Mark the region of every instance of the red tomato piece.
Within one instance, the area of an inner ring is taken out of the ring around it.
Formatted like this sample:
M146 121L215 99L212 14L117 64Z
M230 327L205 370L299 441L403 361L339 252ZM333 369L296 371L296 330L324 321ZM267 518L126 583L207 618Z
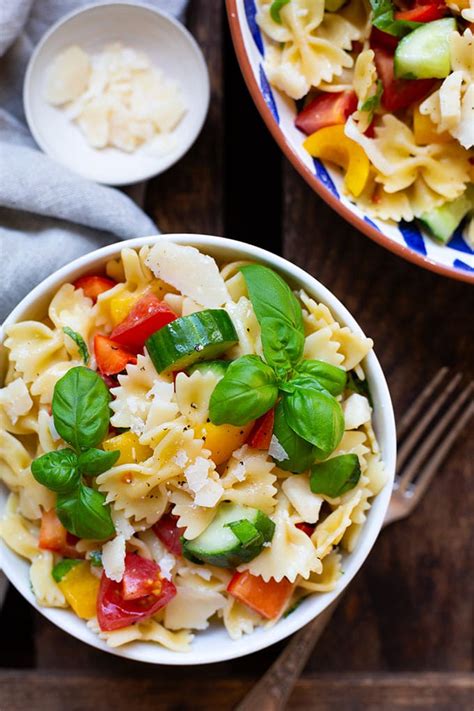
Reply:
M153 589L150 593L137 598L125 599L123 593L123 585L108 578L103 571L97 601L97 617L101 631L110 631L122 628L151 617L160 609L166 605L176 594L176 587L172 582L160 577L158 586ZM139 571L141 566L145 568L145 564L150 563L136 554L127 554L125 564L126 565L124 578L133 567L135 579L139 586Z
M143 349L146 339L154 333L178 317L165 303L161 301L152 293L148 293L138 300L124 320L117 325L111 334L111 338L118 343L132 351L137 352Z
M333 93L325 93L318 96L307 105L297 116L295 120L295 126L307 135L309 135L324 127L333 125L342 124L346 122L347 117L355 111L357 107L357 97L354 91L348 91Z
M390 50L395 50L399 42L399 38L395 36L388 33L382 31L375 27L372 27L370 38L370 45L373 50L379 47Z
M394 112L408 107L414 103L422 99L437 83L437 79L406 80L394 78L394 67L393 54L389 51L378 47L375 51L375 62L378 75L382 82L383 86L382 105L388 111Z
M446 15L447 7L445 4L431 3L429 4L423 4L416 6L412 9L395 13L395 20L403 20L424 23L440 19Z
M137 360L136 356L130 353L120 345L105 336L99 334L94 337L94 351L98 368L101 374L107 376L113 375L123 371L126 365L130 363L136 364Z
M235 573L228 586L227 590L232 596L253 609L268 620L276 617L282 613L292 594L295 585L285 578L278 582L273 579L266 583L260 576L253 576L247 571Z
M274 407L272 409L259 418L258 418L253 427L247 442L249 446L256 449L265 450L269 449L274 427L274 414L275 416Z
M315 529L315 525L304 522L296 523L296 527L305 533L310 537L311 537Z
M152 560L145 559L137 554L127 552L125 560L125 570L122 582L122 594L124 600L134 600L152 594L158 597L161 593L162 585L162 581L160 573L160 567Z
M76 289L82 288L85 296L91 298L95 303L100 294L114 287L117 283L113 280L105 277L95 275L91 275L78 278L73 284Z
M54 509L49 510L51 511L43 512L40 525L39 544L40 549L53 551L61 554L66 557L70 557L77 558L82 556L77 551L75 545L76 539L69 534L60 521Z
M180 538L183 534L185 529L177 526L178 517L169 513L163 515L158 522L154 524L153 529L156 535L171 553L177 556L182 556L182 546Z

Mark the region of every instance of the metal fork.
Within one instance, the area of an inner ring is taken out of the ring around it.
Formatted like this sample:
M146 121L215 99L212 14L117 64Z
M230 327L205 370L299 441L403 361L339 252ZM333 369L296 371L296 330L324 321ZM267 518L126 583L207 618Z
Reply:
M474 403L471 398L473 383L462 389L458 388L462 378L461 373L450 377L448 367L440 369L409 408L398 424L397 438L399 446L397 462L397 473L390 502L384 522L384 526L407 517L419 503L430 482L458 436L474 413ZM263 676L236 707L234 711L278 711L285 708L289 697L315 645L318 641L341 599L341 595L315 619L294 635L283 651Z

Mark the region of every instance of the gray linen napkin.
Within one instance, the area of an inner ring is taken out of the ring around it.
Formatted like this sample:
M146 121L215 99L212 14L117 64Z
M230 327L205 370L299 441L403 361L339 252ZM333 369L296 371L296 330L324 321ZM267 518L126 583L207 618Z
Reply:
M84 5L91 4L90 0L0 0L0 260L2 271L0 287L0 322L31 289L53 271L73 259L94 249L117 240L157 233L157 227L130 198L119 190L98 185L73 173L41 152L28 131L23 110L22 97L23 79L28 60L38 40L60 17ZM147 0L149 3L181 19L188 0Z

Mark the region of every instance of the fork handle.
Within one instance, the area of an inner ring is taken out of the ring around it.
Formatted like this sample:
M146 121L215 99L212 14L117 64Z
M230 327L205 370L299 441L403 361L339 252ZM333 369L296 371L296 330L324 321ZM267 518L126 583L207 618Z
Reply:
M235 707L235 711L275 711L279 711L285 708L288 699L315 645L325 628L339 602L338 597L330 606L297 633L293 637L281 654L246 696L242 702Z

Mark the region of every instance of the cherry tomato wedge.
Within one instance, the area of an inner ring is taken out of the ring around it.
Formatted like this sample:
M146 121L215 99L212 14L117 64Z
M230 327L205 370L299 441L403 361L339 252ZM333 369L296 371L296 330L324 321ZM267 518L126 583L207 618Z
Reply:
M95 303L100 294L112 288L116 285L115 281L105 277L94 275L88 276L81 277L74 282L74 287L77 289L82 288L85 296L91 298Z
M153 529L156 535L170 552L177 556L182 556L182 545L180 539L184 532L184 528L179 528L177 525L178 517L169 513L163 515L158 522L154 524Z
M394 78L394 58L392 53L386 49L375 48L375 63L378 75L382 82L383 86L382 105L388 111L394 112L410 106L414 103L422 99L437 83L436 79L407 80Z
M271 578L269 582L265 582L260 576L253 576L247 571L243 572L236 572L228 585L227 590L231 595L254 610L267 619L271 619L276 617L282 613L292 594L295 585L285 578L278 582Z
M309 103L297 116L295 120L295 126L307 135L309 135L327 126L342 124L346 122L347 117L355 111L357 107L357 96L353 90L341 92L321 94Z
M39 543L39 548L60 553L64 556L76 558L81 557L74 546L77 539L69 534L60 521L56 514L55 509L43 513L40 526Z
M162 580L159 566L152 560L146 559L136 554L127 553L125 561L125 570L122 582L122 594L124 600L134 600L152 594L158 598L161 593L162 587Z
M130 363L135 364L137 360L136 356L125 350L122 346L105 336L99 334L94 337L94 351L98 368L101 374L107 376L116 374L124 370L125 366Z
M448 7L444 4L434 3L424 4L416 6L412 9L395 13L395 20L402 20L425 23L440 19L445 16Z
M303 522L295 524L297 526L296 527L305 533L310 537L311 537L315 529L315 525L304 522Z
M370 38L370 45L372 49L379 47L390 50L395 50L399 42L399 38L395 36L382 31L375 27L372 27Z
M101 631L110 631L119 629L149 618L168 603L176 594L176 587L172 582L160 577L159 581L160 586L154 589L157 594L153 591L141 597L125 600L123 593L123 584L110 580L103 571L97 601L97 617ZM125 561L125 576L140 578L140 569L150 562L133 553L127 553ZM159 566L155 565L159 575Z
M152 293L148 293L137 301L126 318L115 327L111 334L111 338L118 343L132 351L137 352L143 349L146 339L151 335L178 317L165 303L161 301Z
M270 446L274 425L274 417L275 415L274 408L273 408L259 418L257 419L248 439L248 445L253 448L263 450L268 450Z

